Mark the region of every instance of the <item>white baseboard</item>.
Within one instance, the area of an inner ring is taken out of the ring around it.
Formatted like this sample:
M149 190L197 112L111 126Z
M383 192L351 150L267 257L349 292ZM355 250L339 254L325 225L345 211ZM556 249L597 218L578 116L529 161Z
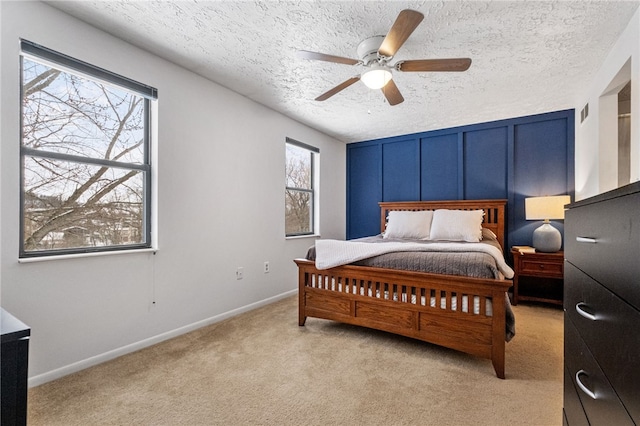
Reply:
M131 353L164 341L209 325L272 303L298 293L296 289L226 312L164 333L88 358L68 365L36 376L28 378L28 387L35 387L62 377L119 357L126 354Z

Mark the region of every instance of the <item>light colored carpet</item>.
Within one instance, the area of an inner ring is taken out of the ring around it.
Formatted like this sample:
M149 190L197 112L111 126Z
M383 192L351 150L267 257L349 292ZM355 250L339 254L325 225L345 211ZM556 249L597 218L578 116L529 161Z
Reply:
M297 327L297 296L244 314L29 390L29 425L422 425L562 425L563 319L560 308L525 305L515 307L517 334L506 348L506 381L496 378L490 361L414 340L381 332L310 318L304 327Z

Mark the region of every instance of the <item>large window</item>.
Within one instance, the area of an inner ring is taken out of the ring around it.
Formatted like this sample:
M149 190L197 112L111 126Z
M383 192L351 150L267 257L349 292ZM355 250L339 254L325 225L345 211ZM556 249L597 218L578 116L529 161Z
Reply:
M315 218L316 200L317 194L315 173L319 155L318 149L294 140L287 138L286 143L286 173L285 226L286 236L312 235L316 233Z
M155 89L23 40L21 63L22 134L21 143L21 228L20 257L28 257L151 247L151 211L150 114L151 100L157 97Z

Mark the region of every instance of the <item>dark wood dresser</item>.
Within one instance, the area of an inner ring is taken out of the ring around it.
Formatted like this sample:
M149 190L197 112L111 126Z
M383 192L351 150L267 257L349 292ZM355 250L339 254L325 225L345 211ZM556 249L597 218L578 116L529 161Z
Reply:
M640 424L640 181L569 205L565 217L565 261L564 310L565 314L564 365L564 425L629 425Z
M28 355L30 328L5 310L0 308L0 327L1 331L0 362L1 375L0 380L0 388L1 403L0 418L2 426L17 425L27 425L27 417Z

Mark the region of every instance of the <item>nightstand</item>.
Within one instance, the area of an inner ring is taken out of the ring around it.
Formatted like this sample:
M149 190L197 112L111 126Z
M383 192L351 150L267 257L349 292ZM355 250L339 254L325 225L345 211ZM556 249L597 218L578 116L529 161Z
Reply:
M563 300L564 252L546 253L539 252L531 253L520 253L517 249L512 249L512 253L514 261L514 276L513 305L517 305L518 302L524 300L550 303L562 306Z

